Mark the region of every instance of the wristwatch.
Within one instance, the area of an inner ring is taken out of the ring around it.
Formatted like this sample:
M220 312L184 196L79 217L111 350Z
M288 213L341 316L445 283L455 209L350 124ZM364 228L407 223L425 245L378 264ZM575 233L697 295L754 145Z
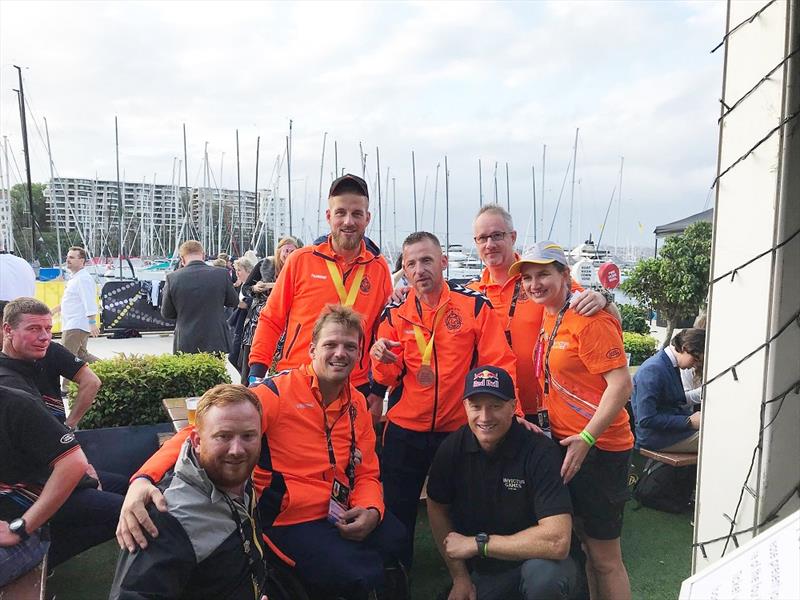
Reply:
M26 530L26 524L24 518L17 518L9 523L9 531L19 536L22 541L26 540L29 536Z
M475 538L478 550L478 554L479 558L486 558L487 554L489 538L488 534L483 532L476 534Z
M613 292L610 291L605 288L600 288L602 289L597 290L605 299L607 303L606 307L607 306L608 306L614 302L614 296Z

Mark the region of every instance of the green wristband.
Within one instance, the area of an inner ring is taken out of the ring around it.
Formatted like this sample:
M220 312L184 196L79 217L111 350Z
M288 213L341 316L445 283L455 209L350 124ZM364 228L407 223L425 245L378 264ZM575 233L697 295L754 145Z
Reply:
M579 434L582 440L590 447L595 446L596 440L588 431L584 429Z

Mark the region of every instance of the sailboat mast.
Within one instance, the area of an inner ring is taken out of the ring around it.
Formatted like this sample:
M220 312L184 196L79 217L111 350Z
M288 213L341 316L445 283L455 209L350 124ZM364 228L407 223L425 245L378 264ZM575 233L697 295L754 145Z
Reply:
M292 139L292 121L290 118L289 123L289 134L286 139L287 149L287 195L288 205L289 227L289 235L293 237L292 201L292 192L291 169L291 153L292 149L291 145Z
M417 203L417 192L416 179L415 158L415 154L412 149L412 183L413 191L414 213L414 231L418 231Z
M397 232L396 209L396 178L392 177L392 185L393 207L393 251L396 252L397 246Z
M119 278L122 279L122 259L124 244L123 218L124 202L120 186L119 154L118 118L115 115L115 146L116 168L116 180L118 207L119 227L119 243L118 247L119 269Z
M43 117L45 127L47 147L50 172L50 177L51 195L54 191L55 186L54 173L54 167L52 157L48 123L46 117ZM60 227L57 219L54 219L55 221L57 248L58 246L57 252L59 263L59 269L63 263L63 261L60 234Z
M573 221L574 199L575 178L576 168L577 145L578 141L579 128L576 128L575 141L573 151L572 172L570 205L569 224L568 249L571 250L573 246L572 244L573 240L572 236L573 234Z
M237 241L238 243L235 249L235 252L240 255L242 251L242 206L241 191L240 168L239 134L238 129L236 129L236 151L237 173L237 196L238 204L237 213L238 236ZM234 229L232 227L231 231L233 236Z
M615 253L618 253L619 243L619 231L621 215L622 189L622 182L624 162L624 156L622 156L621 159L619 176L618 189L617 220L615 238Z
M505 164L506 179L507 205L507 209L509 213L511 212L510 201L510 196L509 173L509 166L507 162Z
M183 127L184 164L185 195L184 211L187 227L187 237L192 235L193 228L192 217L190 213L190 190L188 180L188 164L187 143L186 126L184 122Z
M432 230L435 236L436 232L436 218L437 214L438 192L438 183L439 177L440 163L437 162L435 180L434 198L433 219L433 223Z
M493 176L494 184L494 204L498 204L498 191L497 174L497 170L498 164L496 160L495 163Z
M541 203L540 228L540 234L544 241L544 224L545 202L545 186L546 164L546 150L547 146L543 144L542 165L542 173L541 196Z
M446 231L445 236L446 241L445 248L445 254L448 255L450 246L449 229L449 173L447 155L444 156L445 169L445 227ZM446 275L449 280L450 268L449 259L447 263Z
M30 165L30 161L27 131L24 90L20 66L14 65L18 72L19 87L18 94L21 128L23 140L24 159L26 170L26 181L28 198L29 204L32 251L31 262L36 261L38 246L38 239L36 235L34 214L34 208L32 194L32 183Z
M334 179L338 177L339 176L338 169L338 144L336 140L334 140L334 160L335 164Z
M224 207L223 184L224 152L222 152L220 162L220 175L218 185L218 205L217 209L218 213L217 234L217 252L218 254L222 252L222 237L224 217Z
M254 205L257 211L259 204L258 182L259 168L260 144L260 136L257 136L256 157L254 190L255 194ZM254 221L254 228L251 236L250 249L256 250L256 241L255 237L260 214L256 213Z
M377 179L378 201L378 245L382 250L382 218L381 199L380 168L379 149L376 145L376 159Z
M478 159L478 164L479 186L479 207L482 207L483 203L482 177L482 170L481 159Z
M533 227L534 243L538 242L537 235L536 227L537 221L536 192L535 175L535 167L532 163L531 169L532 177L532 185L533 207Z
M319 237L320 233L321 219L322 197L324 164L327 132L324 132L320 166L319 187L318 202L317 213L316 236Z

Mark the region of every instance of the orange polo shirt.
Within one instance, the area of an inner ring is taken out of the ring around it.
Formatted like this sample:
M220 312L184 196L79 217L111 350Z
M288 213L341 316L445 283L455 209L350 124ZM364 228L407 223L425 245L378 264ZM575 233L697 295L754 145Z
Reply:
M534 350L542 324L543 307L530 299L522 287L520 274L515 275L502 284L493 281L488 268L484 269L479 280L468 283L467 287L483 294L489 298L505 331L510 334L511 346L517 360L517 383L522 411L526 414L536 414L541 405L542 392L534 369L533 356ZM518 284L517 300L512 315L510 311ZM582 291L582 287L573 280L572 291ZM515 261L521 258L515 253Z
M362 459L355 469L355 486L350 495L351 506L374 507L384 514L383 492L379 477L379 466L375 448L375 434L364 396L351 385L345 386L339 397L323 409L318 380L310 364L278 374L251 388L261 400L263 434L261 455L253 474L254 487L264 502L274 505L277 515L273 525L288 525L322 519L327 517L332 484L334 476L347 485L345 469L349 462L351 438L350 406L355 408L354 426L356 445ZM180 431L146 462L134 477L145 476L158 482L176 462L182 444L194 427L188 426ZM332 467L328 456L324 421L330 430L336 464Z
M290 254L260 315L249 357L249 366L260 365L264 373L271 364L280 338L285 335L283 347L276 366L277 370L295 368L307 363L313 328L323 308L328 304L341 304L340 299L328 268L328 263L333 263L343 281L344 288L349 292L360 267L364 265L364 273L352 308L364 318L365 343L359 361L351 375L352 385L359 386L368 382L369 358L366 354L371 346L371 335L376 322L392 293L391 275L386 261L373 245L367 246L362 239L359 255L350 263L334 252L329 237L319 245L303 247Z
M545 406L548 411L552 432L561 439L580 433L595 413L607 385L603 374L617 368L627 366L620 323L606 311L601 311L590 317L582 316L568 308L559 327L549 356L550 380L549 392L545 397ZM609 451L623 451L632 448L634 439L631 431L627 412L623 407L615 417L612 423L597 439L597 448ZM544 311L543 322L545 348L555 324L557 316Z

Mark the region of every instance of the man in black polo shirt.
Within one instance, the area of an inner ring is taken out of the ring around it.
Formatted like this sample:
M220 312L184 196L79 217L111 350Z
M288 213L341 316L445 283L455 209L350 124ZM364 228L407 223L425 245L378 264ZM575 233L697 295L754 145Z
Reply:
M3 312L3 325L0 335L1 350L0 355L0 385L21 389L40 396L51 413L61 422L73 430L93 402L101 383L99 379L84 362L61 345L51 342L52 317L48 306L33 298L21 297L7 303ZM66 416L60 390L60 377L76 382L78 390L70 415Z
M8 581L36 565L47 548L39 536L42 526L49 523L51 543L48 554L50 567L54 567L77 553L113 537L123 499L122 495L96 489L84 477L89 464L73 433L55 419L37 396L0 385L0 582Z
M569 556L572 524L570 495L560 476L561 455L553 442L545 436L528 431L515 421L514 382L505 370L491 366L481 366L467 373L464 398L469 423L449 436L438 449L432 464L427 485L428 513L434 539L453 579L449 600L568 599L576 592L578 567Z

